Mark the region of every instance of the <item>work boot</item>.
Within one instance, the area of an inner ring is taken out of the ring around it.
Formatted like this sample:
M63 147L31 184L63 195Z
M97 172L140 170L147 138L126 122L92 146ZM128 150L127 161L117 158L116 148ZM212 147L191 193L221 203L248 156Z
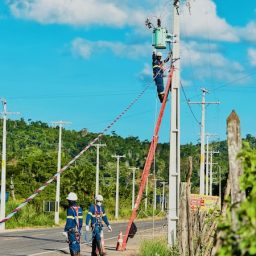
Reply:
M159 93L158 96L161 103L163 102L164 97L164 93Z

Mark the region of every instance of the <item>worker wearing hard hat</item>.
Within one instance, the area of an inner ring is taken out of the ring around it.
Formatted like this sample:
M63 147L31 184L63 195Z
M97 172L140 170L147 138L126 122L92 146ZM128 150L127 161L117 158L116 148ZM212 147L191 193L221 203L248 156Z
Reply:
M103 204L102 206L103 199L102 195L97 195L95 198L95 204L90 205L89 211L86 218L86 231L89 231L90 229L89 225L91 220L91 226L93 234L92 235L92 251L91 256L96 256L97 255L96 251L98 250L98 251L101 256L106 255L103 248L101 238L103 237L102 233L103 221L107 226L109 231L113 231L110 225L104 209Z
M80 240L81 232L83 221L83 213L81 207L77 205L77 199L78 199L76 194L72 192L70 192L67 197L66 199L68 200L69 206L67 210L67 215L66 224L64 230L66 232L67 236L67 242L69 243L69 247L71 256L80 256Z
M163 78L164 72L164 68L163 64L169 61L170 57L170 54L163 62L162 59L162 53L160 52L156 52L154 49L152 56L153 75L153 78L157 87L158 96L161 103L163 102L164 96L164 83Z

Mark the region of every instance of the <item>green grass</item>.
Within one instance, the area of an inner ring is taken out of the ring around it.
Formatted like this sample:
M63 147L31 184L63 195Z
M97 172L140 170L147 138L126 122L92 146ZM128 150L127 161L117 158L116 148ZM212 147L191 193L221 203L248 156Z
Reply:
M178 256L179 254L177 250L177 248L168 248L167 242L166 239L162 238L158 238L158 239L151 240L147 240L143 241L141 245L140 244L139 256Z
M54 213L47 213L40 211L32 204L29 204L17 213L9 220L6 223L6 227L7 229L20 228L28 227L49 226L53 226L54 224ZM7 215L9 213L18 206L20 202L9 201L7 204L6 211Z

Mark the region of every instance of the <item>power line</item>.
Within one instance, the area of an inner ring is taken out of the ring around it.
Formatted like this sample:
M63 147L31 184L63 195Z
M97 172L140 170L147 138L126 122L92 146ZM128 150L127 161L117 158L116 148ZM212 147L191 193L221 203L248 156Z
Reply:
M200 121L198 120L194 113L190 104L189 105L189 100L185 92L185 90L182 84L182 82L180 82L180 83L182 90L184 96L187 104L191 113L195 120L198 125L201 125Z

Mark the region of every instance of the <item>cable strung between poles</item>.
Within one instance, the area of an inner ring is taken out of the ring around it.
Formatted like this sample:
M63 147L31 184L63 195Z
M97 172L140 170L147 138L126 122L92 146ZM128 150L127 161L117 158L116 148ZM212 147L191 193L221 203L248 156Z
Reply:
M0 224L1 223L5 222L11 218L19 211L31 201L39 194L51 183L55 180L57 179L58 175L59 175L69 168L80 156L84 153L96 142L103 136L103 134L107 132L115 123L119 121L119 120L142 96L146 91L149 88L150 84L148 84L140 94L122 111L105 129L94 139L76 156L58 172L50 179L46 182L41 187L34 191L34 193L29 197L9 214L3 219L0 220Z

